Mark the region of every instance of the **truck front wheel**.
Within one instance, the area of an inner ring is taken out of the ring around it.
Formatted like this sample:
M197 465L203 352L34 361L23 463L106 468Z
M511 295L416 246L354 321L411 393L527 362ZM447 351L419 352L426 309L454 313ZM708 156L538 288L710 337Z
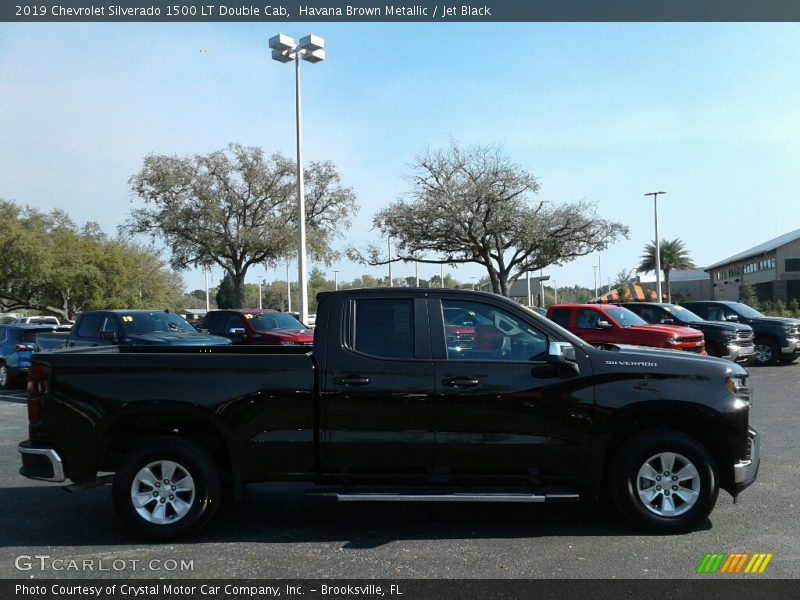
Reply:
M186 439L174 437L161 437L143 443L131 452L115 475L112 490L114 505L120 517L129 528L153 541L168 541L198 532L211 520L220 503L221 487L220 477L213 459L203 448Z
M779 350L776 344L771 340L763 338L755 339L755 363L759 365L773 365L777 363L780 356Z
M612 482L615 505L623 517L636 524L666 533L686 531L707 517L715 505L719 490L718 477L715 462L706 449L694 439L679 432L668 430L657 431L653 430L636 435L617 451L612 471Z

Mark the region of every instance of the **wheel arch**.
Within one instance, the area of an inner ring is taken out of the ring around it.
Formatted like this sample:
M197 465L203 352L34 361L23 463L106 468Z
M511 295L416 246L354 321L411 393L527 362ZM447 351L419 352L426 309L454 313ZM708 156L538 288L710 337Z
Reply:
M215 460L223 479L238 481L237 450L233 442L233 437L223 424L206 410L201 407L177 404L168 405L159 401L142 405L118 415L113 421L106 424L100 434L100 444L98 464L98 471L116 471L128 453L144 442L158 437L171 436L187 439L203 447Z
M643 403L624 409L616 415L608 432L607 444L602 469L602 475L598 480L595 492L599 495L603 493L611 472L613 463L619 450L633 437L648 431L655 432L669 430L680 432L694 439L706 449L715 461L720 480L720 487L729 491L733 485L733 456L729 441L729 432L719 416L705 406L690 402L672 402L655 405Z

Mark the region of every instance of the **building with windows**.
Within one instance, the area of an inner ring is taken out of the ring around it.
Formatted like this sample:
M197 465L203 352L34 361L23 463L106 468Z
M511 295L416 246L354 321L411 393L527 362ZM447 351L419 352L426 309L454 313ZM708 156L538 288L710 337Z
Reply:
M710 275L714 300L740 300L741 286L751 285L759 302L771 301L788 303L795 299L800 300L800 228L709 266L705 269Z

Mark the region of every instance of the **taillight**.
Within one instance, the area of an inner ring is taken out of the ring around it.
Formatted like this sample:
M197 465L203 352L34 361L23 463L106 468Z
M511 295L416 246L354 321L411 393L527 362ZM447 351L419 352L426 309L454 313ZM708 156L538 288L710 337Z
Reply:
M39 385L49 377L49 367L43 364L33 363L28 371L28 380L27 384L28 400L27 405L29 422L36 422L40 420L41 408L41 400L39 396Z
M15 351L18 352L32 352L36 350L36 347L33 345L21 344L17 344L15 347Z

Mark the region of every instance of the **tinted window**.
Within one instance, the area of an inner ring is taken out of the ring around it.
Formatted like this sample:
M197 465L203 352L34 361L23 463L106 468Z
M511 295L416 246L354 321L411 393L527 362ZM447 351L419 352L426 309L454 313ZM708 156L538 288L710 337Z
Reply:
M360 299L355 301L355 322L353 348L357 351L377 357L394 358L414 358L414 332L413 299Z
M548 344L547 336L523 320L504 310L487 304L457 300L443 300L442 304L445 321L445 331L448 360L528 361L547 352ZM448 315L462 315L452 323L448 320Z
M594 329L599 321L603 317L597 311L590 309L578 309L576 316L576 328L585 329Z
M173 313L158 312L141 312L123 313L118 316L124 331L129 334L139 334L173 332L197 333L195 329L183 318Z
M620 307L616 308L612 308L608 309L607 314L619 325L623 327L629 327L635 325L646 325L647 322L631 311L625 308Z
M570 309L565 308L561 309L555 309L552 311L550 319L559 325L565 328L569 326Z
M265 313L257 314L249 313L245 315L253 328L258 331L268 331L277 329L294 330L303 330L307 329L299 320L287 313Z
M89 314L81 317L77 336L91 338L97 337L97 333L103 316L102 314Z
M226 319L226 315L222 313L212 313L208 315L206 323L209 333L217 335L222 335L224 332L224 326Z

